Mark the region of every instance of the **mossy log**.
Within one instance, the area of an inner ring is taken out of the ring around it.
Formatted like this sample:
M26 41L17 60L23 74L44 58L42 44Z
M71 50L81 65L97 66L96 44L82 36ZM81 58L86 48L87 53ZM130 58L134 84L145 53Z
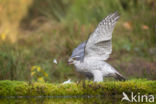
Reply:
M124 92L128 94L132 93L130 92L136 93L140 92L142 94L156 94L156 81L146 80L129 80L124 82L116 81L108 81L99 83L95 83L88 81L82 81L78 83L62 84L46 83L32 82L16 81L2 80L4 81L0 81L0 97L4 97L15 96L15 97L22 96L86 96L84 95L89 96L107 96L118 95L122 95L122 92Z

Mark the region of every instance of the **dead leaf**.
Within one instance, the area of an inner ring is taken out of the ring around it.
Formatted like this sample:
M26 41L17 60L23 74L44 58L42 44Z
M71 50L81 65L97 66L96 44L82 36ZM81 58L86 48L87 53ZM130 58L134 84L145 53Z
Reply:
M132 24L129 22L124 22L123 25L126 29L131 30L132 28Z
M146 25L142 25L142 29L144 30L148 30L150 28Z

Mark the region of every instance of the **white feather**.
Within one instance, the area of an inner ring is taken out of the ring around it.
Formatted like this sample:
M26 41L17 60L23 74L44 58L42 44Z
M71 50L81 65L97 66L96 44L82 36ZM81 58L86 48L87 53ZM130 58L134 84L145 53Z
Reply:
M58 63L56 59L53 59L53 63L56 64Z
M70 78L69 80L68 78L68 80L63 82L62 84L67 84L72 83Z

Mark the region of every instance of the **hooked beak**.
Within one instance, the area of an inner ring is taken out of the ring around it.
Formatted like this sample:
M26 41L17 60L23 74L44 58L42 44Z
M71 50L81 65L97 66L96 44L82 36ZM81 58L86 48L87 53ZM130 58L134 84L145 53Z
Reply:
M71 57L68 61L68 64L73 64L73 59Z

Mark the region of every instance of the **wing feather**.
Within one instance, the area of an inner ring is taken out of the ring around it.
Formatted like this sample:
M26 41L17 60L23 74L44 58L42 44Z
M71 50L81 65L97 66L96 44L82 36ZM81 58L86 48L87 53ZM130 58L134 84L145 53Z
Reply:
M109 58L109 54L111 54L112 50L112 43L111 41L112 37L112 33L116 23L119 18L119 14L116 12L114 13L113 13L109 15L99 23L97 27L93 33L92 33L87 41L85 48L85 57L95 58L97 60L105 60Z

